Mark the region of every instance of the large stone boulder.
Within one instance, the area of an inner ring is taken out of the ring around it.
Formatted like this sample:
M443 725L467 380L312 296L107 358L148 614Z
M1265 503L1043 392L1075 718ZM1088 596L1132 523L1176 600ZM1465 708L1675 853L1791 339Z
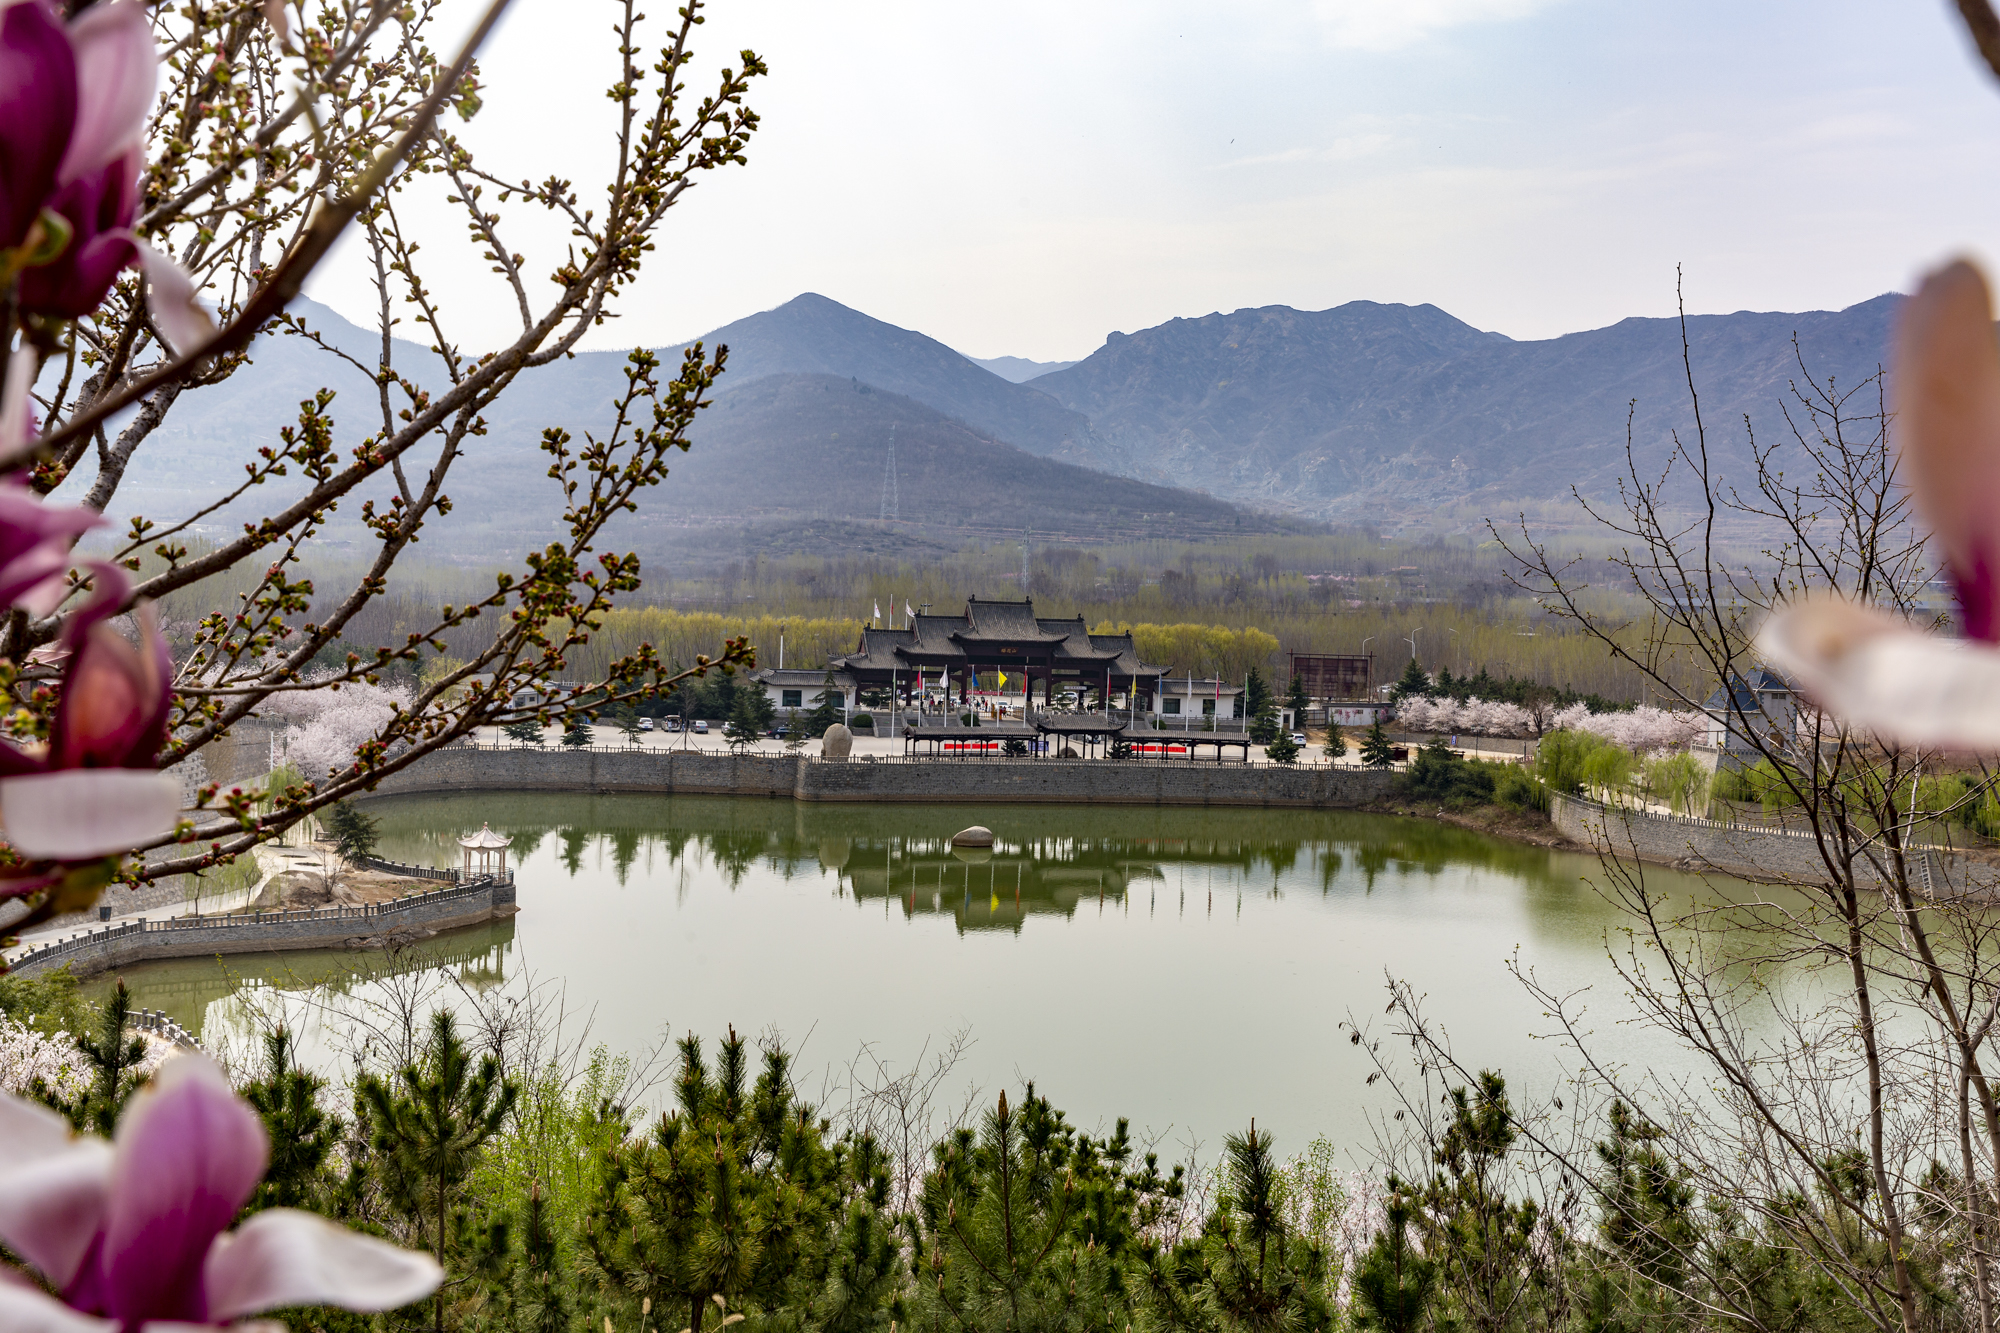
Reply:
M846 725L835 722L822 736L822 757L830 759L845 759L851 755L853 746L853 735Z

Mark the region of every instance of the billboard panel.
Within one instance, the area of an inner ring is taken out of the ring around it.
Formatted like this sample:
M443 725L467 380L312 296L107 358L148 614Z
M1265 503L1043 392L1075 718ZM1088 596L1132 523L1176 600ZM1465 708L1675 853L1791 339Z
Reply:
M1372 692L1372 654L1351 655L1291 653L1287 680L1280 683L1281 693L1294 675L1302 680L1309 698L1324 701L1370 699Z

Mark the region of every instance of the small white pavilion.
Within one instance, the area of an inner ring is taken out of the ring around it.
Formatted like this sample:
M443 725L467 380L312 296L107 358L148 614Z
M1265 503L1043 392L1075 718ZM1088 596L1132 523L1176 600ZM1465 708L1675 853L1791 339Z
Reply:
M494 832L486 823L479 831L463 836L458 841L464 852L463 878L469 880L477 876L492 875L504 877L507 871L506 850L511 843L511 837ZM477 868L473 863L477 853Z

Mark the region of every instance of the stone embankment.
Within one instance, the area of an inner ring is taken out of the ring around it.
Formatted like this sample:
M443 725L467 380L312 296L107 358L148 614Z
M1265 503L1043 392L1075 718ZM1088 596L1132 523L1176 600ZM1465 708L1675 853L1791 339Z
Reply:
M833 760L787 755L728 755L697 751L492 750L465 746L442 750L381 781L374 796L488 790L762 796L810 802L903 803L1038 802L1073 804L1343 808L1362 807L1388 794L1393 780L1389 773L1354 768L1227 763L1037 759L904 760L899 758Z
M1600 804L1559 794L1551 797L1551 820L1562 834L1583 846L1633 859L1699 872L1715 872L1766 882L1808 882L1824 879L1826 872L1817 841L1810 833L1736 825L1707 819L1611 808ZM1912 853L1910 871L1914 885L1932 897L1967 893L1990 895L2000 892L2000 876L1993 867L1950 850L1927 848Z
M381 903L122 922L87 931L16 954L10 969L15 975L32 976L68 965L79 975L162 959L347 946L379 947L509 915L516 911L514 881L509 877L489 877Z

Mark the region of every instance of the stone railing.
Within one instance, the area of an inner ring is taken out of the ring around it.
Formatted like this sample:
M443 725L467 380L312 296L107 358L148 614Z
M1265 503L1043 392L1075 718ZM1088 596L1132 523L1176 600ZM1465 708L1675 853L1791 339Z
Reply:
M442 868L405 863L374 857L359 857L350 863L360 868L394 875L399 877L458 883L462 872L456 868Z
M199 1043L186 1029L163 1011L150 1009L138 1009L130 1012L128 1022L132 1029L157 1035L178 1047L186 1049L199 1049Z
M71 964L80 975L153 959L333 947L347 942L417 929L432 931L476 923L515 912L515 888L511 875L503 879L487 876L462 884L379 903L261 911L219 916L191 916L152 921L142 918L83 931L61 940L25 947L12 957L10 971L29 976Z

